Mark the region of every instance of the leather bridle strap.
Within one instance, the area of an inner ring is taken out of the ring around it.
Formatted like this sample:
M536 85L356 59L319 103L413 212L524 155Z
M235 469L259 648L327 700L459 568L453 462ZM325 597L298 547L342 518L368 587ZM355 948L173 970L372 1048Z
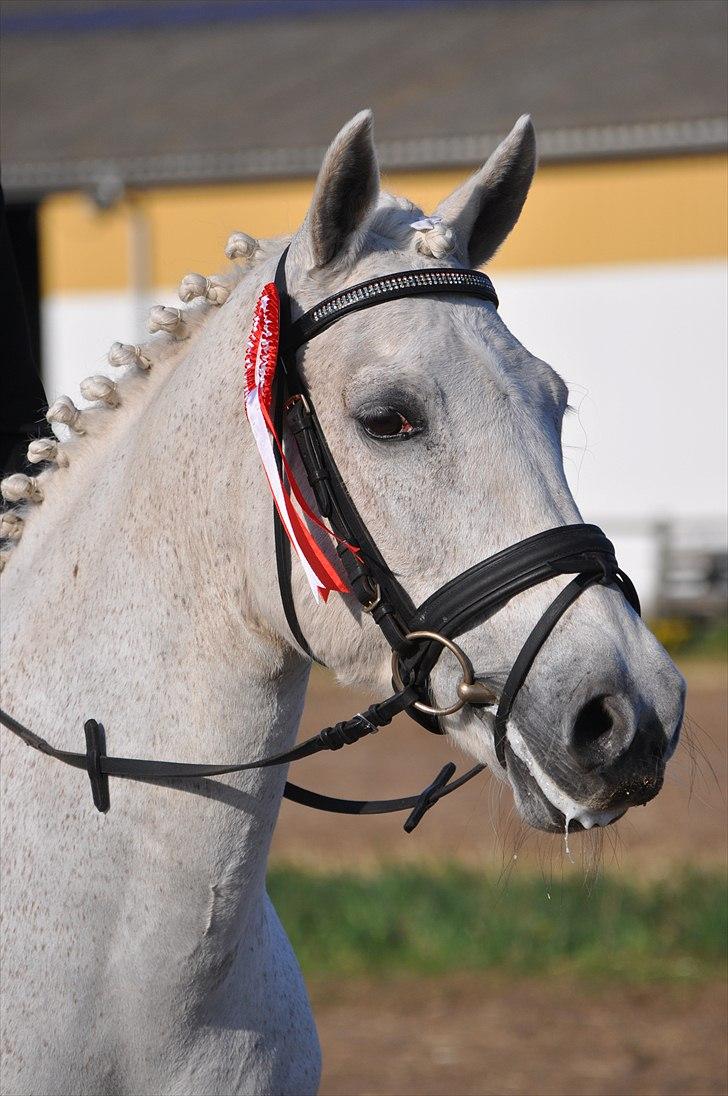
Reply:
M324 796L288 783L284 794L287 798L300 804L325 811L355 815L368 815L383 814L406 810L412 811L404 824L405 832L411 833L429 808L441 799L462 786L485 769L485 765L479 764L473 767L456 780L449 781L456 770L454 763L450 762L441 769L434 781L419 795L388 800L346 800Z
M544 531L507 548L479 563L434 592L415 612L413 618L413 633L430 636L412 654L399 657L397 664L401 681L422 688L443 651L443 639L453 639L478 626L501 610L515 596L535 586L566 574L588 575L605 584L617 586L636 611L640 611L639 599L630 581L618 567L612 544L598 527L584 523Z
M505 749L507 738L507 724L515 699L527 676L537 655L558 621L570 606L588 587L604 581L604 574L580 573L564 588L542 615L523 645L508 675L499 700L493 727L494 745L496 755L502 767L507 768Z
M408 270L370 279L326 298L303 315L286 329L282 329L282 351L288 356L346 315L388 301L416 296L428 296L442 294L456 294L472 296L489 301L497 308L499 303L495 289L489 277L479 270L438 268ZM288 248L280 259L284 265Z
M600 528L590 524L579 523L557 527L541 532L516 543L480 562L434 592L415 612L413 622L415 629L436 631L452 638L472 629L494 614L515 596L545 581L570 573L589 573L613 576L619 571L613 545ZM636 594L632 589L633 601L639 607Z
M348 720L326 728L311 738L287 751L249 762L229 764L202 764L107 756L102 752L99 767L101 775L137 779L197 779L280 765L303 759L326 750L337 750L377 731L387 724L415 698L414 690L405 689L382 702L377 703ZM58 749L31 731L8 714L0 709L0 721L31 747L66 764L83 769L89 768L87 754Z
M322 664L312 650L302 630L296 613L291 581L291 545L277 509L274 503L273 509L274 537L278 583L285 617L294 639L306 656L317 663ZM273 388L274 398L273 416L276 432L279 438L283 438L284 411L287 395L283 384L277 378ZM279 267L276 277L280 276L279 297L280 319L281 328L285 330L290 323L290 299L286 291L285 265ZM275 447L276 463L280 477L284 476L282 453Z
M394 716L410 705L417 695L414 690L405 689L348 720L327 728L289 751L254 761L234 764L195 764L106 756L104 727L95 720L89 718L84 725L87 747L86 753L63 750L53 746L1 709L0 722L30 747L69 766L86 771L90 779L94 804L104 814L110 807L109 777L144 781L197 780L249 770L282 765L328 750L334 751L355 743L390 723ZM476 765L454 781L449 781L456 767L450 762L440 772L433 782L417 795L387 800L363 801L331 798L286 781L283 794L289 800L325 811L351 815L389 813L407 810L411 813L403 826L409 834L429 809L443 797L483 771L484 765Z
M290 325L291 302L286 279L287 248L280 257L274 279L279 294L281 326L278 368L276 372L276 405L284 408L286 425L294 438L321 516L328 521L339 540L338 555L354 595L379 626L394 650L408 650L405 636L414 605L387 565L353 503L331 454L296 361L295 351L306 341L320 333L342 316L380 302L419 293L453 291L454 271L410 272L370 281L326 299ZM290 630L304 651L311 651L298 621L292 594L290 570L279 564L278 576L284 610ZM486 276L474 271L477 295L495 292ZM277 531L281 523L274 507L274 521ZM426 273L431 283L423 281Z
M302 630L296 613L291 580L291 545L275 504L273 510L275 555L279 589L285 617L292 635L305 655L313 661L323 665L311 648ZM283 437L284 406L285 394L281 383L274 386L274 423L278 437ZM278 470L281 477L285 475L281 453L276 449L275 454Z
M505 746L507 739L507 724L517 695L523 685L536 657L561 617L586 589L596 584L613 585L620 590L636 612L640 613L640 603L634 587L626 574L620 570L611 571L605 565L600 572L582 571L564 588L542 615L524 643L509 673L500 696L493 727L495 752L502 767L506 769Z

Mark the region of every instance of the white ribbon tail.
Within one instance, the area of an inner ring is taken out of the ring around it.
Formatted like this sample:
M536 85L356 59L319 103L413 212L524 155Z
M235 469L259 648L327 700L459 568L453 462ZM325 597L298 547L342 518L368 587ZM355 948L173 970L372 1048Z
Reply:
M250 390L246 396L246 411L251 428L276 505L278 513L301 564L316 601L322 601L321 593L325 589L311 566L303 548L299 543L291 523L288 510L289 501L278 470L273 443L262 413L260 405L258 388Z

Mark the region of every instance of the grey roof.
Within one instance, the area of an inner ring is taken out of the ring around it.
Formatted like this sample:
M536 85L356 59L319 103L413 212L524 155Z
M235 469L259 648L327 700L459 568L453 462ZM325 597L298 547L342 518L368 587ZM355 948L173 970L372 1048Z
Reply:
M317 169L322 150L343 122L363 106L374 107L377 142L385 168L478 162L524 111L533 113L545 158L722 147L725 143L727 5L721 0L485 0L426 2L291 0L222 0L102 4L52 0L8 0L0 5L4 26L1 68L3 182L10 192L37 192L113 179L136 184L306 173Z

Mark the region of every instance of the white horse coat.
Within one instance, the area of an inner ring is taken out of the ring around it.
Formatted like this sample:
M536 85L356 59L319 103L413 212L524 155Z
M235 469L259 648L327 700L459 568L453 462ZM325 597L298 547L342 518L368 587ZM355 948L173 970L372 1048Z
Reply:
M14 477L4 493L24 505L4 530L17 537L3 576L3 708L57 746L82 750L84 720L92 716L105 724L109 754L189 761L237 761L287 749L295 740L309 669L287 630L276 583L271 501L243 411L242 357L254 303L287 240L259 244L240 234L231 243L240 264L212 281L186 279L182 294L208 296L184 312L153 311L158 334L141 349L114 345L111 360L127 367L117 384L96 378L83 389L94 405L78 412L69 400L50 409L71 439L35 452L52 460L32 483ZM266 863L286 773L268 768L184 788L112 780L110 814L94 812L87 777L33 751L3 729L3 1092L11 1096L68 1094L177 1096L314 1093L321 1062L315 1028L298 965L265 891ZM559 437L567 391L555 373L516 342L491 307L469 299L419 299L346 317L305 353L305 371L338 465L377 543L415 602L484 556L541 529L580 520L563 475ZM409 203L380 193L368 113L344 127L327 153L305 223L290 243L289 289L302 310L343 285L410 266L482 264L514 227L535 166L533 130L523 118L487 163L427 220ZM571 609L550 638L514 711L511 734L524 770L510 776L521 813L535 825L550 826L544 802L587 825L604 818L602 788L564 748L584 707L607 696L613 724L635 737L649 717L663 728L667 752L674 746L682 714L683 686L672 664L618 592L594 588ZM378 631L350 597L315 606L294 562L294 592L300 621L316 652L341 678L387 696L390 654ZM502 681L527 633L561 584L557 581L527 592L462 641L473 662ZM446 721L448 734L478 760L492 762L492 714L464 710ZM378 440L364 428L373 415L403 406L422 428L408 439ZM452 694L455 669L443 658L432 677L436 696Z

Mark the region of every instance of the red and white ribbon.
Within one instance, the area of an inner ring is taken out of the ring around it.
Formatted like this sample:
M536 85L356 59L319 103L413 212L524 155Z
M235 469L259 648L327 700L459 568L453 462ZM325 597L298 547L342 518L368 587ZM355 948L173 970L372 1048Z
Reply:
M245 353L245 401L246 413L281 522L303 568L316 600L326 601L331 590L343 593L350 591L322 550L293 504L291 492L306 516L329 535L334 536L310 508L294 477L273 424L270 411L273 384L278 357L280 326L279 296L275 283L269 283L264 288L257 302ZM278 471L274 445L280 452L290 491Z

